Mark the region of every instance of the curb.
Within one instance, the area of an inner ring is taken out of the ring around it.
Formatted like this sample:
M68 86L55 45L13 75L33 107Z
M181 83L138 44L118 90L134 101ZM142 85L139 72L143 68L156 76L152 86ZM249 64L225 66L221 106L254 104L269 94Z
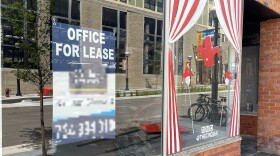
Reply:
M38 97L34 96L32 97L24 97L14 98L8 99L4 99L0 100L2 101L2 104L8 104L22 102L20 101L26 100L39 101L40 99L39 95ZM53 96L47 96L43 97L43 99L53 98L51 97Z

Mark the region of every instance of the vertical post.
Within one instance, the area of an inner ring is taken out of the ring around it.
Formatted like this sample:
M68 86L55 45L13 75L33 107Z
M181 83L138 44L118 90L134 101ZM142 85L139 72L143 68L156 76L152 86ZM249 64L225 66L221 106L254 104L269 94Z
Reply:
M120 47L119 49L120 34L120 11L117 11L117 32L116 30L117 34L117 46L116 61L116 73L119 73L119 69L120 71L119 66L120 66L119 61Z
M168 93L168 85L165 85L169 82L167 82L168 78L168 61L169 43L169 19L168 12L169 8L168 1L165 1L165 3L163 3L164 7L163 11L164 15L163 21L164 21L163 41L164 44L163 49L163 73L162 86L163 89L162 94L162 105L163 103L162 110L162 121L161 132L162 130L161 137L161 154L162 156L166 156L167 154L167 147L166 143L167 137L167 114L168 101L167 97Z
M220 65L219 63L220 71L220 76L219 74L220 78L220 84L223 83L223 69L222 56L222 52L221 50L220 61Z
M24 28L23 27L24 31L24 35L23 33L24 37L23 35L24 39L24 42L28 41L27 40L27 28L26 13L24 16L23 22L24 26L23 24ZM28 52L24 46L23 50L24 56L24 67L27 67L28 61ZM27 11L27 0L24 0L24 7Z
M17 91L16 96L22 96L20 88L20 84L19 71L19 64L17 67Z
M192 79L190 75L190 88L192 85ZM190 69L189 70L191 71L191 60L190 58L190 63L189 67Z
M189 65L189 69L191 72L191 66L192 56L190 55L189 57L188 55L189 63L190 61ZM191 82L191 76L190 79L190 87L192 83Z
M212 99L213 99L217 100L218 92L218 88L217 73L218 57L216 53L214 57L214 62L212 81ZM217 45L218 41L218 18L216 17L215 16L213 20L214 20L215 29L214 38L214 46L217 46L218 44Z
M71 15L72 17L72 0L69 0L68 3L69 3L68 6L68 21L71 21L72 23L71 19L72 19Z
M129 57L127 53L126 58L126 86L125 90L128 91L129 90L128 83L128 57Z
M15 43L14 38L12 38L14 42L15 48L16 49L17 49L18 62L17 65L17 91L16 96L22 96L20 88L20 84L19 71L19 64L20 66L19 61L19 50L17 46L18 43Z

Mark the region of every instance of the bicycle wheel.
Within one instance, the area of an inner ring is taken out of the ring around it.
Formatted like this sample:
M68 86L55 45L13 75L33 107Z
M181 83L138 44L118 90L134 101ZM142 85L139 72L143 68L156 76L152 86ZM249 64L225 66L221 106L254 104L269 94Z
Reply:
M205 115L205 111L204 107L200 104L194 103L196 104L193 104L189 107L188 112L188 116L195 121L201 121L203 120Z

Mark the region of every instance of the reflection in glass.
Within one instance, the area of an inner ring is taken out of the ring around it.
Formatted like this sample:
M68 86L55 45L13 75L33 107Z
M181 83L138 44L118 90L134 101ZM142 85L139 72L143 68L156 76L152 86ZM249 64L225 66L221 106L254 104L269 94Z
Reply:
M127 13L125 12L120 11L112 9L107 8L103 8L102 28L104 30L109 31L114 33L116 38L116 52L117 50L116 57L116 73L125 73L125 69L123 60L125 59L125 55L124 54L126 50L126 37L127 39L126 32L127 34L126 27L126 19Z
M162 42L162 37L160 36L162 32L162 22L161 20L157 20L145 17L144 26L144 41L143 60L144 58L143 65L143 73L146 74L156 74L160 73L161 64L161 60Z

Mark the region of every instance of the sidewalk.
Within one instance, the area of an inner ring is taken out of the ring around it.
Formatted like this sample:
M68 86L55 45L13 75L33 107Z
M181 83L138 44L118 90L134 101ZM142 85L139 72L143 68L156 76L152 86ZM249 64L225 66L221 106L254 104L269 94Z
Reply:
M258 152L257 149L257 138L255 136L251 136L246 135L242 136L241 147L241 156L279 156L275 154L269 154L261 152Z
M3 104L7 104L16 103L20 102L24 100L31 101L39 101L40 96L39 98L38 94L27 94L25 95L19 96L11 95L10 97L6 97L2 95L1 99L2 103ZM45 99L50 98L52 98L52 96L44 96L43 98Z

